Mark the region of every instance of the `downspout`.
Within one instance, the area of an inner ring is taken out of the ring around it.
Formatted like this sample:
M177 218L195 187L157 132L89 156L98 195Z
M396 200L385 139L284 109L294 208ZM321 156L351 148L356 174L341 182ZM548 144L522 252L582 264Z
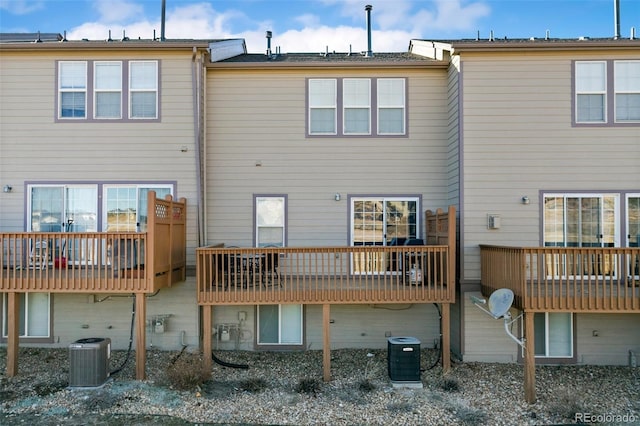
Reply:
M201 120L202 110L200 106L202 98L203 86L197 72L202 70L201 63L201 56L197 56L197 48L193 46L192 65L192 81L193 115L195 155L196 185L196 192L197 204L196 209L197 223L198 247L205 245L206 237L204 223L204 201L202 163L202 149Z

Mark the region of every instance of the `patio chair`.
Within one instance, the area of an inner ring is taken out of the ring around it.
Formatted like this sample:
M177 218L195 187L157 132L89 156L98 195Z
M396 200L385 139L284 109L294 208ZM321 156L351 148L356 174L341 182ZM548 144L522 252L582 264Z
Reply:
M270 285L274 285L276 282L280 288L281 287L280 278L278 269L279 265L279 253L275 252L271 252L265 254L263 259L264 263L262 266L262 281L265 286ZM277 247L279 246L266 246L270 248Z
M36 240L32 245L30 252L29 261L29 267L35 269L47 269L48 264L49 252L49 246L48 241L42 240Z

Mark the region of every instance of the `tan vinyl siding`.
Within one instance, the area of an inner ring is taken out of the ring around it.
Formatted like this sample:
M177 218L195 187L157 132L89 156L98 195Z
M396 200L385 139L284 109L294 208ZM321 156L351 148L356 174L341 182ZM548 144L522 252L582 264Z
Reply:
M124 295L53 294L52 310L55 321L53 329L53 347L65 348L78 339L93 337L110 337L113 350L127 350L129 343L131 328L132 298ZM166 321L164 333L154 333L152 328L147 327L146 341L147 347L163 350L176 350L181 348L183 343L192 348L199 346L198 310L184 308L194 305L195 277L190 277L183 283L163 290L157 295L148 297L146 317L150 320L157 315L170 315Z
M484 298L480 292L466 292L461 302L464 315L464 354L463 361L468 362L478 361L485 362L515 362L517 359L517 351L519 347L505 332L503 320L495 320L488 315L473 304L470 298L471 294L479 298ZM517 325L514 326L513 334L518 334Z
M355 71L317 70L298 71L276 70L250 72L241 70L226 71L217 69L208 72L207 156L208 206L209 243L220 242L235 245L252 245L252 194L287 194L289 246L342 245L347 242L347 194L423 195L423 209L446 205L448 145L446 119L446 76L444 70L361 70ZM408 92L409 136L397 138L369 137L335 138L305 138L305 77L401 77L408 76ZM341 193L343 200L339 202L333 200L335 192Z
M640 358L640 315L628 314L601 315L597 314L577 314L575 320L577 324L577 362L583 364L618 365L628 365L629 350L634 351ZM597 337L592 336L595 329L598 333Z
M84 182L91 181L177 181L178 196L187 198L187 204L195 203L195 172L191 50L186 49L182 52L154 51L50 51L30 52L8 51L0 52L0 136L2 140L0 156L1 181L6 184L9 179L14 189L11 194L2 194L2 229L21 230L23 226L24 183L30 181ZM159 88L160 120L156 122L119 122L80 120L56 121L56 68L58 60L158 60L160 80ZM197 240L194 217L188 219L188 264L196 264L193 255ZM196 209L188 209L189 216L195 215ZM187 153L180 152L183 146L187 148Z
M463 280L478 280L480 275L478 244L498 244L522 246L536 246L540 244L539 192L546 191L638 190L640 181L640 126L616 127L572 127L572 60L640 58L638 53L620 51L600 52L594 53L531 53L527 55L512 53L463 56L464 121L464 174L463 178L464 214ZM501 214L501 230L487 230L487 213ZM526 195L531 199L531 205L521 205L520 198Z

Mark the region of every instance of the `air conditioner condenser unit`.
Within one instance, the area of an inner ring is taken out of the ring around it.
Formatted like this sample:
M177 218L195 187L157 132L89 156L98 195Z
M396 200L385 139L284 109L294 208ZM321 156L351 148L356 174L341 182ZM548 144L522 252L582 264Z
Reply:
M109 338L84 338L76 341L70 345L69 350L70 367L69 382L69 387L95 387L100 386L105 383L110 373L111 341Z

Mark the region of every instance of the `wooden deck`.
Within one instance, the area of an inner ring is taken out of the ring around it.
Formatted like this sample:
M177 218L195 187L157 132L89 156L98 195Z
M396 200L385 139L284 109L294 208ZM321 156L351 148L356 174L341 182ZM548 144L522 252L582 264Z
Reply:
M147 206L147 232L55 233L32 232L0 233L0 293L7 293L7 376L15 376L18 371L19 316L22 294L34 292L55 293L87 293L134 294L136 301L136 375L140 380L145 378L146 295L186 279L186 200L174 201L169 195L164 199L157 199L154 191L149 191Z
M493 246L481 246L482 276L482 292L487 296L499 288L510 288L515 294L514 307L527 312L576 312L609 313L640 313L640 248L582 248L536 247L532 248Z

